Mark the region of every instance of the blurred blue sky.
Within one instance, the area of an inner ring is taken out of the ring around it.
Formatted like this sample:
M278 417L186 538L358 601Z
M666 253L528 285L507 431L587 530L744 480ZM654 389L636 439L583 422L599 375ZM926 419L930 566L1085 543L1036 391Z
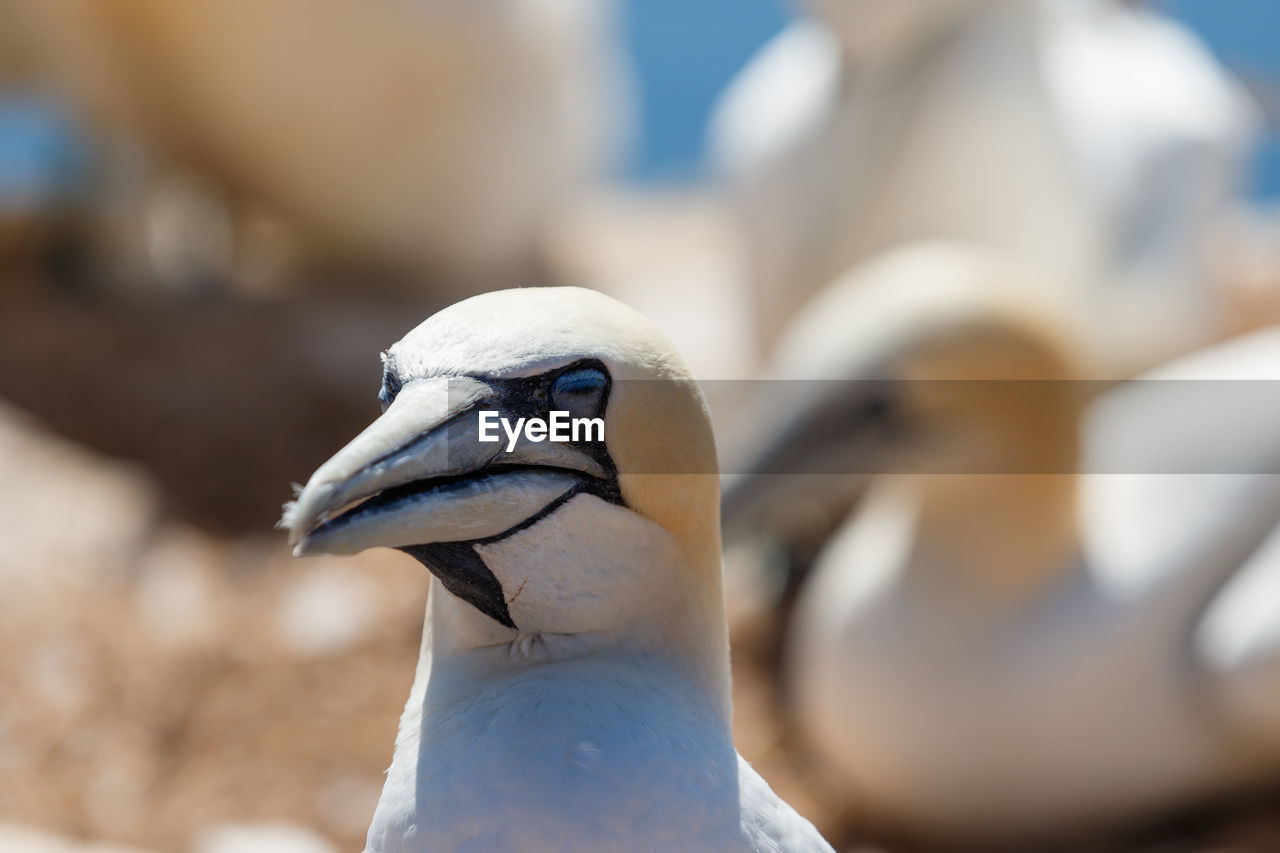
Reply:
M87 153L67 113L50 108L50 104L42 98L0 94L0 214L59 203L78 190L87 173Z
M781 0L625 0L623 25L637 79L642 134L633 153L630 175L638 179L681 180L696 177L700 164L706 120L718 94L761 44L781 29L791 11Z
M631 178L648 181L683 181L699 177L706 120L718 93L756 48L781 28L790 11L782 0L626 0L623 23L638 78L642 132L628 171ZM1154 4L1190 23L1222 59L1246 76L1270 80L1274 95L1280 94L1280 3L1275 0L1155 0ZM1280 140L1274 132L1259 156L1254 183L1255 196L1280 200Z

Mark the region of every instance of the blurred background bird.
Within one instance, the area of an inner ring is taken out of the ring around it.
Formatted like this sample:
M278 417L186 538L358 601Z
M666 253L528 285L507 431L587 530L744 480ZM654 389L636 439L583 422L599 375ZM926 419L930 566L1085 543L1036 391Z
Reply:
M1223 296L1206 253L1214 230L1238 191L1259 123L1254 104L1241 87L1185 28L1152 12L1113 0L961 0L886 3L869 0L822 0L811 3L814 18L797 20L767 45L730 86L713 120L713 154L749 236L756 321L767 344L807 298L858 260L907 240L969 239L1054 271L1042 284L1062 299L1062 308L1088 318L1087 353L1100 367L1126 373L1223 334Z
M795 379L777 399L762 382L762 405L783 412L763 451L746 463L725 500L728 529L772 531L792 557L791 571L804 572L784 634L782 688L803 738L849 808L929 837L1006 842L1081 835L1280 778L1280 613L1256 608L1280 591L1280 463L1280 397L1273 386L1280 363L1280 332L1271 328L1181 359L1138 381L1106 391L1090 406L1069 333L1031 297L1026 273L987 253L955 244L902 247L849 273L803 310L783 338L774 375Z
M453 298L510 279L537 278L541 238L556 210L615 161L627 121L624 72L611 45L611 9L607 0L456 2L301 3L175 4L146 0L6 0L33 67L92 121L106 142L101 165L115 184L127 181L121 170L147 170L139 187L121 187L146 231L136 237L155 274L166 280L215 276L230 284L238 259L252 264L254 217L284 216L305 230L311 252L424 276Z
M1229 408L1202 385L1177 383L1155 401L1118 383L1157 365L1213 364L1178 357L1277 321L1280 289L1277 13L1268 4L1087 0L714 0L345 0L200 3L151 0L0 0L0 542L0 840L59 849L111 845L158 851L358 849L374 812L420 642L428 575L383 551L297 563L272 527L287 492L377 414L375 353L438 308L480 291L530 284L575 284L605 291L648 316L674 343L703 384L728 470L807 404L811 383L776 379L796 316L830 315L798 348L813 355L928 338L947 299L908 298L890 323L861 297L836 302L833 282L870 280L868 262L916 240L958 242L1002 257L1034 310L1037 344L936 358L959 377L1041 376L1041 348L1070 353L1079 402L1045 392L1031 405L957 392L911 420L958 451L976 438L981 460L1077 459L1054 474L1081 496L1080 513L1066 513L1065 486L1038 496L957 487L959 504L984 532L1033 516L1011 546L989 532L975 552L1042 571L1012 572L996 601L1057 601L1063 625L1028 616L1023 635L1045 641L1026 654L1067 689L1087 685L1130 640L1085 642L1084 608L1052 592L1072 571L1046 555L1076 540L1139 613L1175 574L1168 557L1232 533L1266 503L1227 489L1151 491L1141 476L1094 489L1093 478L1139 460L1162 472L1170 455L1242 480L1265 411L1224 418L1234 432L1202 441L1172 428L1188 412ZM771 786L843 850L912 850L905 838L929 828L922 806L961 803L922 784L903 800L922 816L897 835L848 814L855 799L789 709L821 707L822 692L797 693L795 602L818 572L777 572L780 553L869 584L881 562L836 556L877 511L858 488L832 495L806 474L804 494L768 501L757 534L735 540L725 580L733 657L734 743ZM1194 631L1149 631L1152 648L1191 637L1182 657L1224 690L1146 693L1168 683L1129 655L1133 714L1177 715L1192 697L1214 696L1213 725L1153 725L1133 739L1167 737L1169 760L1226 732L1262 745L1274 735L1273 626L1267 540L1225 580ZM1080 850L1274 850L1280 835L1275 796L1215 786L1191 770L1152 782L1135 766L1096 790L1149 798ZM958 621L946 609L957 669L971 673L991 716L1006 720L1027 706L1019 684L962 655L981 635L1008 638L998 617ZM1068 753L1080 780L1127 753L1102 749L1106 719L1082 713L1058 750L1036 744L1027 763ZM901 463L904 438L888 400L853 398L879 427L874 473ZM901 739L859 738L856 772L892 786ZM1084 809L1088 796L1032 784L1019 793L1050 812ZM939 692L952 683L903 650L891 673ZM945 752L927 755L979 789L987 762ZM1029 446L1020 437L1031 418L1065 423ZM1227 767L1234 748L1203 752L1204 767ZM1186 782L1185 808L1154 793ZM844 661L885 660L859 644Z

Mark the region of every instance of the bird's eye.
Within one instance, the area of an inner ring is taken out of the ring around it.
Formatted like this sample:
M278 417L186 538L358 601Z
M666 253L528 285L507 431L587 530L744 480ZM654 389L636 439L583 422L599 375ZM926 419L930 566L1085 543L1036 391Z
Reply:
M401 389L401 384L397 378L388 370L384 370L382 385L379 392L378 397L382 412L385 413Z
M595 417L600 415L609 383L608 376L603 370L593 367L570 369L559 375L554 381L551 388L551 397L552 409L568 411L572 417Z
M872 422L883 425L891 420L895 413L896 405L890 391L883 382L876 382L874 387L860 401L858 407L858 419L865 422Z

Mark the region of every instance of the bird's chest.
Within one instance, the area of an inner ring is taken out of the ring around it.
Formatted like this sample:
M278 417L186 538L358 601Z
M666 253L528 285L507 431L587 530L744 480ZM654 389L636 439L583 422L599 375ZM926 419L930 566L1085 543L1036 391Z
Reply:
M736 753L707 710L690 708L682 697L615 683L604 690L532 676L502 690L486 690L458 701L434 701L430 694L417 720L406 719L386 787L370 830L369 851L379 853L437 850L589 851L655 849L707 849L704 836L737 823Z
M810 739L841 753L844 773L880 807L958 820L1015 811L1025 817L1055 814L1067 808L1101 809L1122 797L1139 795L1152 786L1143 780L1179 777L1199 759L1194 721L1181 713L1183 684L1166 664L1154 658L1111 616L1068 595L1055 604L998 625L949 624L938 615L888 607L846 624L826 645L812 644L801 714Z

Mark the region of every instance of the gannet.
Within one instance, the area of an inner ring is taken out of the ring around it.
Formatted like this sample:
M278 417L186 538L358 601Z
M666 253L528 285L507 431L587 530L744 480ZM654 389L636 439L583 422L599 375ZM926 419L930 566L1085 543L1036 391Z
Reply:
M468 295L477 280L499 279L531 266L548 220L588 182L612 166L627 129L627 80L614 48L611 0L494 0L477 4L450 0L226 0L216 3L174 3L167 0L12 0L31 20L32 43L55 79L112 135L125 137L159 166L175 163L222 179L236 210L256 200L302 224L323 251L433 273L440 289L454 279ZM137 182L138 151L125 182Z
M1186 29L1152 11L1110 0L862 0L807 0L814 18L800 18L762 48L723 95L711 123L710 157L730 196L750 248L756 322L767 349L807 298L859 261L907 241L926 239L969 240L1058 274L1041 276L1043 289L1088 323L1085 344L1094 363L1131 374L1214 338L1226 321L1206 258L1214 222L1226 214L1261 121L1245 90Z
M432 316L384 353L383 415L315 472L284 517L297 555L352 554L374 546L395 547L420 560L433 575L420 660L383 793L368 834L368 853L438 850L612 851L617 850L830 851L813 827L780 800L735 751L730 728L729 649L721 583L718 482L713 439L703 398L680 357L644 318L601 294L576 287L500 291L473 297ZM509 453L503 443L478 441L479 414L490 410L516 421L559 411L605 420L605 440L555 443L522 437Z
M785 336L772 372L768 407L784 410L726 494L725 520L730 529L766 527L783 543L822 542L785 628L784 669L795 725L849 806L919 832L987 843L1089 830L1158 813L1280 775L1280 431L1280 327L1169 363L1147 379L1112 387L1086 408L1069 335L1030 298L1024 272L979 250L953 245L918 245L891 252L837 282L801 314ZM1271 380L1266 382L1158 382L1172 380Z

